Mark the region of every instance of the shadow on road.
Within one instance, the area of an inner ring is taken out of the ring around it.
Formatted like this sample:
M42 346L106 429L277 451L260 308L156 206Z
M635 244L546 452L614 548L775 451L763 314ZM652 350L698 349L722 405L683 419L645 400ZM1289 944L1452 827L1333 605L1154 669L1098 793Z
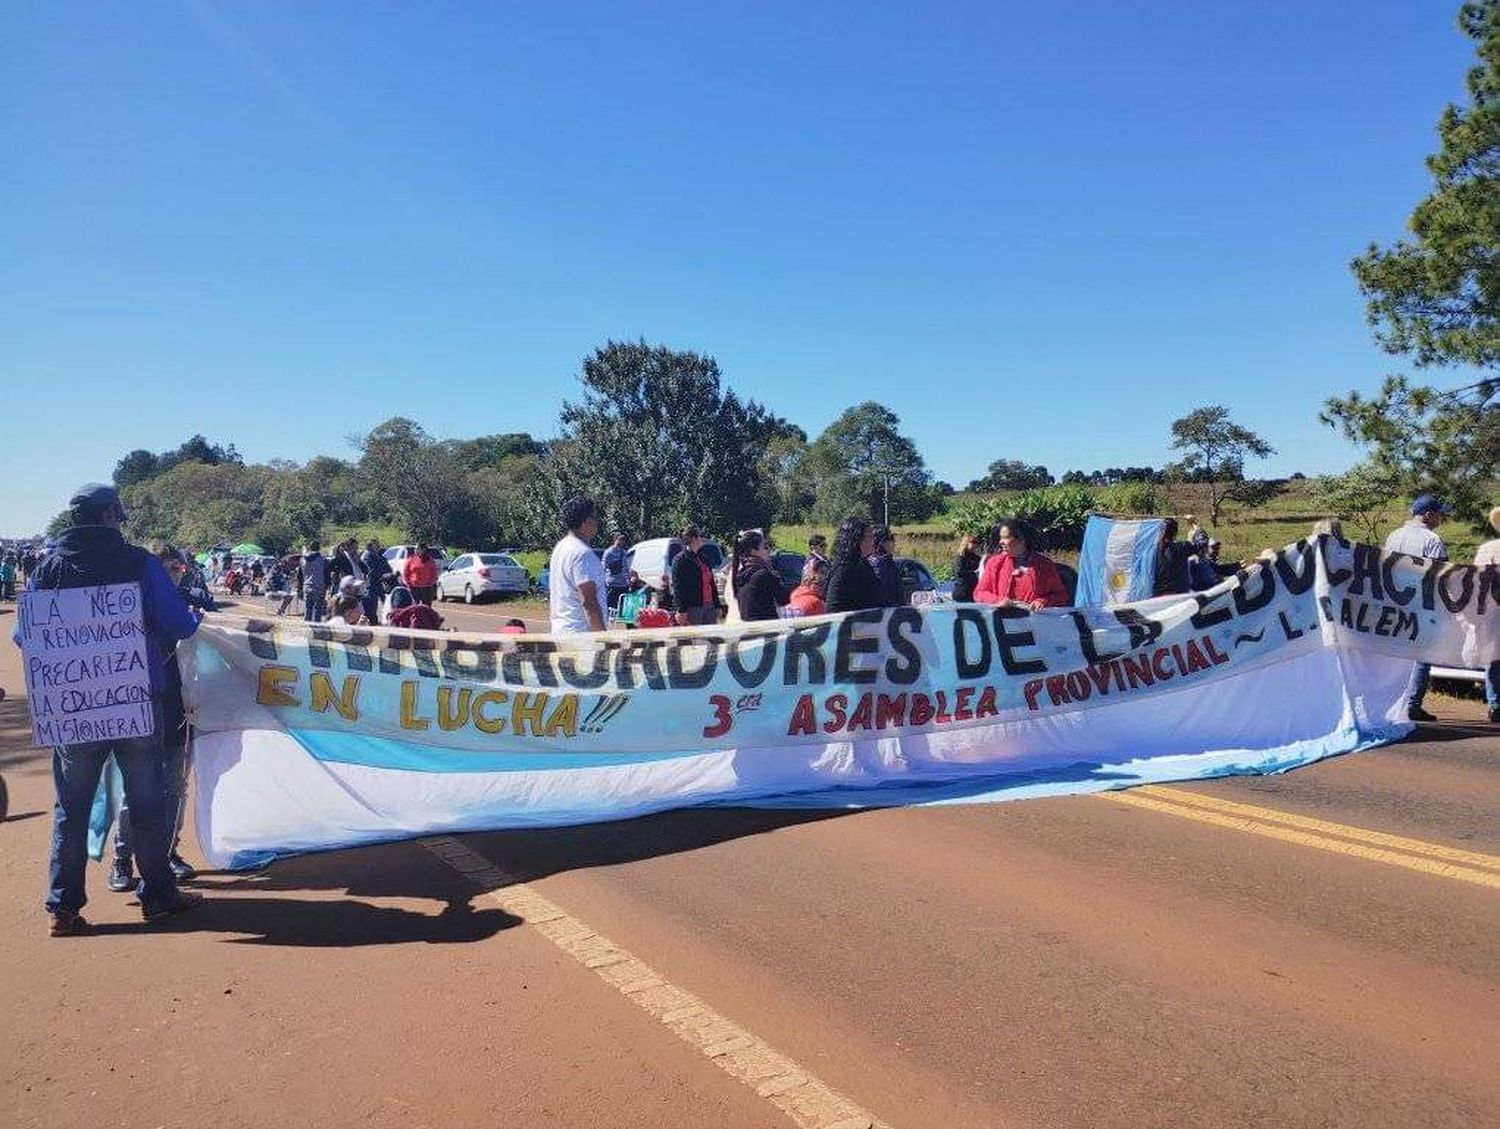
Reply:
M209 897L195 910L162 923L98 923L90 931L96 935L139 933L143 931L179 933L205 932L243 934L229 939L230 943L339 948L410 943L447 944L481 941L522 922L499 908L475 909L467 899L454 899L438 914L426 914L397 907L379 906L353 899L337 901L258 897Z

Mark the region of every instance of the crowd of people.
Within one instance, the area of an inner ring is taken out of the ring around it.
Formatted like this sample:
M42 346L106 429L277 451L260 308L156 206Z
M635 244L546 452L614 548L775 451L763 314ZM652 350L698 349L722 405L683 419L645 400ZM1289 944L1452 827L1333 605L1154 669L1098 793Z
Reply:
M107 763L112 761L122 778L124 794L108 887L137 892L144 919L152 921L192 908L201 898L177 886L194 874L177 849L184 814L187 772L186 719L174 646L196 632L202 612L215 608L206 577L191 559L168 544L148 550L126 543L120 530L126 518L118 493L107 485L87 484L70 497L72 527L39 549L7 550L0 558L0 599L14 599L18 581L35 588L76 588L134 581L141 585L155 733L150 737L73 744L54 748L56 799L46 907L53 936L83 932L84 880L91 810ZM773 564L774 543L764 529L747 529L735 535L722 597L700 530L688 525L673 539L652 625L702 626L728 620L756 621L893 607L905 602L895 560L896 536L892 529L852 516L840 525L832 542L813 536L798 585L788 586ZM325 556L318 541L249 580L282 597L280 613L300 594L306 620L438 629L443 621L433 608L440 566L437 553L423 543L391 563L379 542L348 538ZM591 548L600 531L600 509L587 497L574 497L561 510L565 533L551 553L549 590L552 632L561 635L607 630L613 606L643 582L628 570L623 536L601 555ZM986 537L966 536L954 565L954 600L1039 609L1068 606L1071 594L1057 563L1042 552L1038 532L1023 518L998 522ZM1175 518L1164 520L1156 561L1156 595L1178 594L1211 587L1244 565L1220 560L1220 544L1190 516L1185 539ZM1413 500L1410 518L1387 537L1384 549L1442 562L1449 554L1438 529L1451 511L1440 499L1426 493ZM1423 706L1432 669L1417 663L1405 698L1412 720L1434 720ZM1500 724L1500 660L1484 671L1489 720ZM1474 563L1500 566L1499 536L1482 544ZM1327 519L1312 531L1342 537L1337 520ZM232 561L210 561L221 582ZM1489 512L1490 525L1500 534L1500 506ZM525 631L524 622L512 618L501 631Z

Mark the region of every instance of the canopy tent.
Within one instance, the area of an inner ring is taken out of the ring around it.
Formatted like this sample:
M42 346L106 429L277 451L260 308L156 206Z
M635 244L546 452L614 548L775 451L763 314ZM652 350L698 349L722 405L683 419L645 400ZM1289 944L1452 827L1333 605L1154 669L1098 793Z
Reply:
M211 555L209 552L206 551L197 553L194 557L195 562L199 564L206 564L209 562Z
M259 556L264 555L264 551L261 546L249 542L236 545L230 550L232 555L237 556Z

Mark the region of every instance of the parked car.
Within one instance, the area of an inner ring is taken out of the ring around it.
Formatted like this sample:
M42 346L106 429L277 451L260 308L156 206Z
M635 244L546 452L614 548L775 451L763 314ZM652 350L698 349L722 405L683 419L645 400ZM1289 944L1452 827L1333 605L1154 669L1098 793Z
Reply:
M944 596L929 570L921 561L908 557L895 557L895 561L900 579L903 602L911 605L914 592L929 592L934 594L927 602L941 598L952 598Z
M399 572L407 557L415 555L417 548L414 544L391 546L385 550L384 555L395 571ZM445 551L439 546L430 546L429 551L433 559L441 565L446 561Z
M529 579L525 569L509 555L497 553L466 553L457 557L440 572L436 586L438 600L463 598L464 602L472 604L488 595L523 595L528 591Z
M678 539L662 537L639 542L628 551L626 563L627 572L634 570L649 587L659 591L666 587L669 574L667 566L667 554L669 546ZM716 574L723 566L728 556L717 541L705 540L699 553Z

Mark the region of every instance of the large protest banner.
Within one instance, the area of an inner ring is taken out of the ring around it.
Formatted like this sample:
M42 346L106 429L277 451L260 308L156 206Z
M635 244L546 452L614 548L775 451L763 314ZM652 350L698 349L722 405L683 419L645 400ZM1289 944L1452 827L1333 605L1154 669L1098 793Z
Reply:
M18 595L18 631L35 743L41 747L152 736L156 732L139 584L133 582L80 588L28 591Z
M1209 591L1104 609L1049 610L943 605L716 627L566 637L465 635L214 617L182 650L186 696L196 729L197 821L204 854L217 865L248 866L270 855L447 831L578 823L701 803L921 803L934 785L987 782L1000 793L1073 792L1232 773L1277 771L1393 739L1409 731L1400 703L1414 660L1476 666L1500 653L1500 574L1322 539L1290 546Z

